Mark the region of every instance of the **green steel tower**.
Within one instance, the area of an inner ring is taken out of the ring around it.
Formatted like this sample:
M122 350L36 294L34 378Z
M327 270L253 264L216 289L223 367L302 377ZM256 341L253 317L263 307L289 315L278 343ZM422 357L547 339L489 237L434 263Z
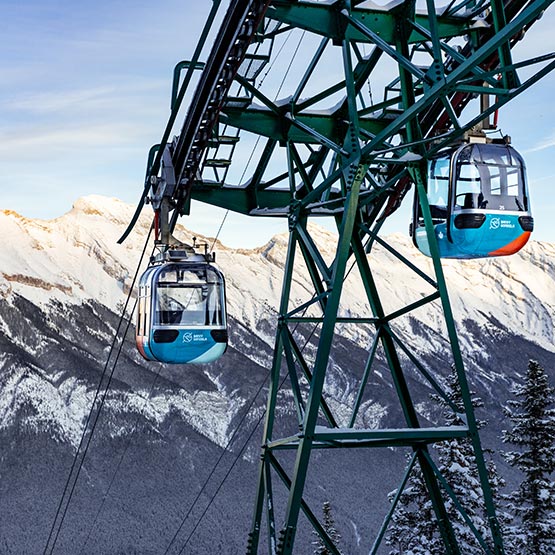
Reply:
M271 216L288 218L289 238L277 324L257 486L247 553L293 554L301 514L319 535L331 554L339 553L307 500L306 484L313 450L407 448L410 462L398 485L401 492L413 467L419 465L447 555L462 553L445 505L450 498L486 554L502 555L504 551L445 280L435 238L427 194L427 162L435 154L472 133L488 131L495 111L554 69L553 52L531 59L513 59L513 48L552 2L543 0L463 0L448 2L402 0L383 5L352 0L325 1L293 0L231 0L207 61L199 61L220 3L215 1L193 58L176 66L171 117L160 145L152 148L141 206L147 197L156 200L164 232L171 233L179 216L189 212L192 199L251 216ZM441 384L396 329L397 320L428 303L438 303L443 314L451 352L449 363L455 368L464 405L460 426L423 426L407 378L407 360L426 383L450 404ZM337 416L326 399L324 388L334 336L341 325L371 327L374 338L365 360L360 360L360 379L349 417ZM471 442L485 503L489 533L479 533L430 455L433 443L455 439ZM412 187L423 216L430 246L433 271L430 276L379 235L383 222L396 210ZM358 415L379 349L386 360L404 424L397 429L369 429L361 427ZM380 283L370 264L376 247L386 250L428 284L430 293L390 312L386 307L400 283ZM354 318L340 308L345 280L351 269L361 277L369 314ZM333 257L321 253L308 222L324 216L335 221L338 234ZM295 434L282 437L276 418L280 405L279 389L284 379L291 392ZM196 89L178 138L168 140L187 90L198 75ZM307 272L314 290L299 303L290 294L297 272ZM370 544L370 554L378 553L398 497L390 507L381 507L385 523ZM313 328L313 353L306 355L298 330ZM277 487L284 490L287 504L274 503ZM294 465L283 464L284 453L294 453ZM371 480L363 473L352 480Z

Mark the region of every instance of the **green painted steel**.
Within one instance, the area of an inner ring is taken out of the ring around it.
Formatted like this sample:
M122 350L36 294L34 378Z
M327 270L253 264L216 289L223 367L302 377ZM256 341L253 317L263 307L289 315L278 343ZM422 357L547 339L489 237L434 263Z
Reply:
M280 109L276 107L275 111L260 108L236 109L228 110L222 117L222 121L230 126L266 137L277 139L282 142L291 141L295 143L316 145L321 143L324 138L337 145L342 141L348 127L345 121L339 119L332 114L313 113L301 114L292 118L288 109ZM360 119L360 126L367 133L376 134L386 128L387 122L382 119L366 117ZM255 98L260 99L261 94L255 91Z
M280 0L273 2L268 14L269 17L298 28L304 29L337 41L347 38L351 41L362 42L371 42L365 35L354 30L346 30L341 11L335 4ZM395 40L397 22L395 10L387 11L379 8L371 9L360 6L353 6L350 11L353 17L387 43L392 44ZM468 18L453 16L439 17L437 29L439 38L459 36L472 28ZM425 28L429 27L429 19L427 15L417 14L413 20ZM420 41L421 37L413 30L408 38L411 43Z
M280 198L274 188L281 181L278 175L267 186L264 176L268 160L254 183L234 192L244 196L249 188L270 193L266 206L257 198L251 214L263 213L265 209L289 218L292 239L288 261L293 257L291 249L299 249L314 287L313 299L296 307L287 307L295 265L287 265L278 326L277 352L284 353L300 433L295 436L277 438L266 430L263 436L261 472L276 468L278 453L296 451L296 460L291 474L279 471L288 492L288 504L281 520L274 510L269 518L269 553L282 555L293 554L300 512L307 513L303 496L312 449L407 447L415 452L401 483L403 488L413 464L420 465L448 555L461 553L446 511L445 500L451 493L427 449L439 440L471 438L491 529L486 541L468 521L485 553L502 555L503 547L446 286L435 240L426 194L425 159L444 145L452 143L489 114L485 111L465 122L460 115L471 94L492 94L492 87L499 89L493 110L517 95L553 68L549 54L535 76L520 84L510 54L511 41L519 29L531 23L548 3L533 2L510 21L501 2L492 3L489 27L481 28L478 20L432 14L433 2L428 1L429 16L416 15L413 3L405 2L390 12L373 13L347 4L340 10L334 4L274 1L267 15L289 25L314 32L332 40L343 51L344 74L336 84L301 100L302 90L316 71L327 42L321 42L289 103L276 103L261 91L252 90L253 97L263 108L250 106L225 113L225 122L276 140L287 149L288 166ZM410 359L435 391L451 403L435 378L392 328L398 319L421 306L440 300L464 403L463 427L421 428L399 352ZM375 338L369 351L347 429L330 423L334 417L325 400L323 387L336 325L356 322L375 325ZM415 183L431 243L434 275L428 276L376 234L382 220L391 210L391 197L404 194L407 184ZM357 416L379 344L386 356L407 428L394 430L357 429ZM374 243L385 247L434 288L432 294L387 314L368 262ZM348 261L352 258L365 286L371 317L345 318L337 314ZM398 66L398 81L392 86L393 100L385 99L376 106L364 106L360 99L362 86L372 76L384 54ZM332 264L325 263L306 225L308 218L329 209L338 221L337 249ZM289 326L312 324L319 326L316 357L310 368ZM257 553L262 519L262 498L273 507L261 478L248 553ZM429 67L421 69L413 61L413 43L431 42ZM475 45L467 51L451 47L445 39L470 29ZM336 95L341 90L346 98L334 111L310 113L311 108ZM276 380L281 379L274 362L273 387L269 400L267 419L272 423L277 407ZM370 552L377 553L393 511L392 506ZM353 43L374 43L374 51L366 57L358 55ZM316 160L314 153L328 151L329 168L321 178L323 155ZM312 155L302 158L299 145L312 145ZM304 397L298 373L309 383L308 397ZM321 316L304 316L305 311L319 306ZM468 520L458 499L453 499L464 520ZM233 187L222 186L221 193L233 196ZM318 425L319 413L328 421L326 428ZM448 71L445 66L446 55L454 61ZM494 72L504 76L498 82ZM370 247L362 242L368 236Z
M208 135L197 132L206 146L196 177L178 178L188 163L183 140L168 146L168 133L152 155L145 184L164 182L164 174L158 171L164 152L173 161L178 183L170 202L175 218L187 212L191 198L250 216L287 217L290 231L276 331L258 477L247 554L293 555L301 514L333 554L339 553L310 505L307 484L313 450L404 448L411 455L408 467L399 479L402 490L413 466L421 469L447 555L462 553L445 505L453 502L486 555L504 555L503 546L442 265L439 257L426 191L426 160L481 125L484 119L555 68L555 53L513 63L511 50L552 2L544 0L460 0L437 9L433 0L426 0L427 11L416 10L416 1L396 2L381 8L360 1L324 2L273 0L257 30L244 24L238 36L247 47L232 59L238 69L231 87L219 97L217 86L205 87L215 100L207 103L205 113L196 113L199 122L211 122ZM464 409L460 426L423 426L408 376L409 368L454 411L458 411L435 376L399 329L397 323L417 309L435 302L444 317L452 363L461 389ZM344 423L326 397L325 381L330 369L330 355L338 325L373 327L373 337L365 360L360 360L360 380ZM433 444L447 439L472 442L489 525L486 537L480 534L434 462ZM432 273L425 272L405 253L400 253L379 234L383 222L395 211L412 186L421 208L432 256ZM369 429L360 425L362 402L380 393L368 390L369 378L381 352L384 357L404 424L397 429ZM376 248L385 249L431 289L429 293L398 308L387 310L397 284L379 282L370 265ZM343 287L352 270L363 285L369 313L356 316L342 313ZM310 225L316 216L334 219L338 234L333 256L323 253ZM398 492L391 507L370 507L384 514L384 523L375 538L368 538L369 553L378 553L399 496ZM314 294L296 303L291 293L298 273L305 272ZM275 417L288 411L295 431L282 434ZM290 388L292 403L285 408L278 393L282 387ZM219 70L208 60L216 79L229 77L224 60ZM288 499L284 508L274 502L279 487ZM248 0L234 0L233 5L248 14ZM294 464L287 466L280 457L294 454ZM491 102L480 104L477 95L489 95ZM352 481L372 481L363 472ZM270 82L275 67L279 67L279 79ZM198 55L188 69L198 67ZM244 141L248 148L239 155Z

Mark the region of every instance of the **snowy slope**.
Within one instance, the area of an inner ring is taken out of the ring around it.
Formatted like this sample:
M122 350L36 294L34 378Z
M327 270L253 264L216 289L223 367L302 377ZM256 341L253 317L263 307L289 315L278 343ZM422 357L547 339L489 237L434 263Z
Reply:
M79 199L70 212L52 221L29 220L10 211L0 212L0 231L4 239L0 252L0 435L5 447L0 458L0 491L0 528L8 531L0 553L41 553L51 519L84 424L151 223L152 213L148 208L124 245L116 244L135 208L115 199L93 196ZM73 555L87 532L121 452L125 459L104 514L104 525L83 553L133 553L138 533L152 552L159 552L160 522L167 523L162 535L169 541L179 521L220 451L229 440L257 391L262 388L232 449L235 453L262 415L288 238L282 234L256 249L232 249L216 244L217 262L226 274L231 348L214 365L179 367L144 362L136 353L130 333L118 364L80 487L86 492L59 552ZM483 400L490 425L482 433L485 445L495 447L502 424L501 407L530 356L540 358L554 379L555 245L531 242L520 254L502 259L443 262L469 379ZM387 493L396 486L391 469L404 463L402 457L373 451L371 459L358 449L356 454L314 455L324 469L325 487L316 474L312 486L318 503L327 498L337 499L338 516L350 554L367 553L360 538L369 536L382 519L367 506L386 505ZM233 482L195 553L212 553L215 539L236 546L229 552L242 552L249 523L260 431L255 432ZM368 326L339 326L325 387L327 399L338 420L347 420L372 332ZM449 369L442 312L435 302L394 323L397 331L438 376L445 376ZM386 310L396 309L431 292L426 282L378 246L369 258ZM395 424L396 395L381 359L370 379L358 423L366 427ZM345 283L342 314L370 316L360 279L353 271ZM293 302L302 303L313 296L305 266L299 261L292 289ZM433 418L427 401L429 388L410 370L408 378L420 415ZM431 262L416 251L407 236L391 236L392 245L428 272ZM320 227L309 228L328 262L333 256L336 236ZM286 386L280 394L279 425L286 425L291 395ZM14 510L31 516L24 530L12 523ZM373 479L356 482L351 477L363 467ZM179 226L175 235L189 242L193 233ZM307 344L306 357L314 353L314 344ZM229 520L229 506L239 513Z
M126 242L120 246L116 242L130 219L134 208L115 199L92 196L78 200L69 213L51 221L29 220L9 211L0 212L0 231L4 240L0 255L0 294L7 299L15 292L41 307L47 307L54 299L67 304L78 304L87 299L95 300L116 311L125 299L151 222L151 211L147 210ZM492 319L502 323L511 331L549 350L554 351L555 289L555 244L532 242L518 255L493 259L464 261L443 261L452 304L457 320L471 319L479 326L488 326ZM278 307L281 291L282 269L285 261L287 237L279 234L267 244L252 250L230 249L219 243L216 247L217 261L225 273L228 287L229 313L248 328L255 329L260 321ZM379 283L391 284L390 290L381 287L385 308L392 310L429 292L425 282L407 267L397 263L393 256L378 247L372 253L371 264ZM346 283L343 310L359 315L369 313L362 286L354 274ZM408 237L397 235L389 239L396 248L430 274L430 261L415 251ZM311 297L311 286L301 262L292 295L298 303ZM312 228L313 236L330 260L335 246L335 236L321 228ZM441 327L440 310L427 306L416 315L419 320ZM179 225L176 236L189 240L193 234ZM264 337L271 344L272 334Z
M29 220L10 211L0 212L0 231L5 239L0 254L0 295L7 308L23 297L42 312L41 321L56 320L55 328L69 343L78 341L59 316L85 306L98 313L98 304L119 315L129 289L151 222L151 210L146 210L129 239L122 246L116 243L130 219L134 208L115 199L93 196L79 199L69 213L51 221ZM501 377L491 349L484 349L485 334L491 342L515 336L548 352L554 353L555 283L555 244L531 242L521 253L508 258L468 261L444 261L444 266L454 312L459 325L463 353L486 385ZM238 356L242 356L261 371L269 366L288 238L281 234L256 250L231 249L217 243L217 261L227 277L228 312L236 324L230 340ZM33 403L36 421L56 421L56 432L75 444L94 392L79 382L79 373L62 376L39 367L43 352L55 353L60 346L54 333L37 332L27 341L20 324L7 310L0 312L0 329L5 339L35 359L36 373L20 364L9 374L5 374L0 409L4 425L15 420L19 405L14 399ZM187 421L221 445L225 445L229 427L246 398L246 391L232 395L234 388L248 387L237 378L222 378L218 369L201 369L202 381L152 400L146 410L154 421L161 422L171 411L179 411ZM430 292L428 284L384 249L376 248L370 260L386 310L394 310ZM418 352L438 356L445 347L443 314L437 303L423 307L398 323L397 329ZM326 383L333 407L340 413L356 393L347 370L334 361L335 377ZM362 285L354 271L345 284L341 313L371 316ZM310 299L313 290L303 264L299 261L291 296L297 304ZM430 261L416 251L407 237L399 235L389 239L400 252L429 273ZM114 326L101 330L84 315L78 336L91 338L108 348ZM335 246L335 235L316 226L310 229L325 258L331 261ZM365 350L371 340L371 329L364 327L343 327L341 334ZM387 409L380 400L365 404L366 425L377 425ZM132 411L137 395L148 396L148 385L139 385L139 393L134 393L132 383L124 401L112 401L113 410L124 410L116 404L127 403ZM190 241L192 233L180 226L175 233L181 240ZM132 363L149 369L137 356ZM431 331L419 333L415 329Z

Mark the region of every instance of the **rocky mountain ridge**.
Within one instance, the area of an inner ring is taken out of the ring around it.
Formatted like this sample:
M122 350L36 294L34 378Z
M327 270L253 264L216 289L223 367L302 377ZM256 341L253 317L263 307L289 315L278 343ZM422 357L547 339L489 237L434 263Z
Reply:
M55 507L97 385L151 222L151 212L146 210L129 239L121 246L116 242L130 218L134 208L115 199L93 196L79 199L69 213L50 221L29 220L11 211L0 212L0 230L5 240L0 255L0 431L8 446L0 460L1 498L8 500L0 511L0 526L36 487L49 491L30 513L37 513L35 525L25 533L11 522L2 553L37 553ZM217 243L217 261L226 276L231 348L222 359L208 366L171 367L143 362L128 338L114 376L97 439L98 449L87 463L87 476L80 489L95 501L107 489L111 454L136 450L138 458L128 462L129 476L139 477L132 487L128 484L95 526L104 525L104 535L86 547L93 553L108 553L115 533L121 553L151 552L133 547L138 541L129 530L142 530L145 542L156 546L160 525L146 526L138 508L142 494L137 482L146 482L156 506L150 510L165 522L170 538L175 518L184 511L165 506L166 478L144 468L143 458L173 477L184 499L191 499L219 450L226 447L256 393L260 390L231 451L237 453L242 442L258 422L264 410L266 381L271 359L288 237L280 234L258 249L231 249ZM540 358L553 377L555 313L555 244L532 242L518 255L498 259L444 262L444 267L469 379L484 401L491 425L484 442L498 444L501 427L501 409L512 383L524 372L528 358ZM373 338L369 327L345 326L334 343L331 372L325 386L330 405L341 419L356 392L355 370ZM221 521L235 495L245 499L238 513L248 522L254 480L258 450L259 430L238 463L241 471L211 518L219 533L201 535L194 553L213 553L210 541L231 537L235 547L244 544L244 533ZM397 331L440 377L446 374L444 325L440 308L430 304L398 323ZM370 261L379 283L386 308L392 310L424 295L428 286L415 273L402 266L384 249L376 249ZM361 424L371 428L394 418L395 397L388 379L378 366L361 410ZM362 523L341 507L337 516L352 553L368 552L362 538L381 518L378 514ZM369 315L361 283L354 272L348 278L340 311L345 315ZM309 279L301 263L292 288L292 296L299 304L312 295ZM390 239L398 250L429 271L429 260L417 253L407 237L399 235ZM61 551L71 553L88 517L76 513L73 532L62 535ZM315 226L310 230L326 258L334 255L335 235ZM429 389L412 375L422 417L432 419L426 401ZM327 461L323 454L318 460L328 473L357 466L358 460ZM105 522L123 514L128 526L119 535ZM368 497L386 500L387 478L377 493L368 482ZM45 459L57 470L51 480L40 479ZM315 476L316 499L327 494ZM176 234L187 241L193 234L180 226ZM373 460L375 473L383 472L382 459ZM335 483L348 492L342 473ZM169 495L178 508L181 504L175 491ZM307 354L313 353L315 344L308 342ZM286 407L287 387L280 393ZM9 483L21 485L16 492Z

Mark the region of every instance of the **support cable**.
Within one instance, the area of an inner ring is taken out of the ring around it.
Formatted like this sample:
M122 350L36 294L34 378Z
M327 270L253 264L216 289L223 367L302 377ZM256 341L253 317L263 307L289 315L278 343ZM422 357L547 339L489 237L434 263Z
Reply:
M183 518L178 528L163 554L168 555L172 546L176 540L184 525L202 495L220 463L233 442L246 418L249 414L255 402L268 380L269 374L267 374L252 399L248 407L245 411L242 417L215 464L196 496L187 512ZM226 476L217 489L216 493L219 491L230 471L236 463L238 458L245 449L253 434L260 422L259 420L239 452L238 456L234 461ZM187 539L186 545L206 512L207 507ZM184 546L180 552L183 552ZM262 414L264 417L265 411Z
M72 464L69 474L52 523L44 550L42 555L48 555L53 553L65 518L86 456L103 406L110 386L119 356L131 319L129 319L116 359L108 376L108 381L102 392L102 384L107 374L110 362L125 316L126 312L150 238L153 228L151 224L130 288L125 304L123 308L95 394ZM96 413L93 417L98 400L99 404Z
M235 458L232 464L221 481L213 495L211 496L207 505L189 534L178 555L182 555L189 542L203 519L206 515L209 509L240 458L266 414L266 410L264 410ZM195 499L192 505L171 542L172 544L195 505L203 491L202 489ZM313 328L301 350L302 353L312 337L317 327L317 323ZM241 422L244 420L263 387L260 387ZM288 376L287 372L278 386L278 392L282 388ZM216 469L215 466L203 487L204 488ZM168 555L171 544L163 554ZM218 465L223 456L223 453L218 460L216 466ZM262 385L266 383L269 374L268 374ZM295 331L299 324L298 322L292 333ZM239 426L234 434L239 430Z
M172 545L176 540L186 521L202 495L220 463L252 408L267 381L269 374L268 374L257 391L231 437L194 500L165 551L163 555L168 555ZM191 531L187 537L178 555L181 555L208 511L225 482L252 438L256 430L265 416L267 410L264 410L223 478ZM300 351L302 353L307 346L316 331L318 324L314 324ZM343 278L345 281L356 265L356 261L353 262ZM288 376L287 372L278 386L278 392L282 388ZM298 321L291 333L294 334L300 324ZM304 314L309 309L308 305L304 310ZM317 295L314 292L313 298Z
M213 495L211 497L207 505L192 530L189 534L178 555L182 555L190 540L200 524L226 481L249 443L265 415L266 411L263 411L249 435L245 441L243 446L235 458L232 464L221 481ZM287 374L280 384L278 390L280 389L287 378Z
M148 392L147 396L143 398L143 404L141 408L138 412L131 430L128 435L127 442L114 471L109 484L103 496L102 500L87 534L85 541L82 546L78 555L82 554L88 543L97 522L102 512L123 461L128 451L137 428L143 410L152 397L152 394L160 376L162 364L160 364L157 372Z
M99 397L101 388L123 319L150 236L152 230L151 226L130 290L114 339L112 343L104 369L99 383L71 469L50 531L45 550L43 555L48 555L49 544L75 468L81 448L85 439L94 408ZM80 472L85 458L109 388L130 323L129 320L107 384L101 399L99 408L94 420L89 437L75 476L50 552L52 554L56 543L79 477ZM245 413L241 421L229 441L187 513L178 530L172 539L166 551L171 547L183 525L215 471L237 433L240 427L265 384L267 380L264 380ZM109 485L98 510L81 551L86 546L98 517L101 512L131 441L129 441L117 465ZM305 35L305 31L303 31L279 87L274 100L278 97L288 75ZM214 247L229 213L228 209L224 216L210 248L211 253ZM260 140L259 136L252 150L251 154L242 174L240 183L244 177ZM261 80L260 85L264 81L276 60L275 58ZM276 57L280 54L292 34L288 34Z
M165 551L164 555L168 554L173 544L210 481L220 463L230 447L250 412L256 400L262 391L267 382L269 373L264 379L256 392L244 414L211 471L191 505ZM126 454L130 446L132 438L136 430L139 418L141 416L139 412L136 419L123 452L118 462L107 489L104 495L100 506L94 518L84 543L79 551L79 555L82 554L89 540L95 525L101 513ZM159 377L162 366L160 365L159 369L151 386L148 395L143 402L144 407L150 398ZM263 411L262 415L240 451L239 456L243 453L255 430L256 430L265 414ZM301 349L302 352L312 337L318 325L315 325L312 330ZM186 545L199 524L198 522L188 538L185 545ZM228 472L218 488L218 492L230 473ZM297 323L292 333L295 332L300 323ZM229 470L235 466L236 460ZM281 390L283 380L279 387ZM128 324L126 331L127 334L129 326Z
M263 83L279 57L282 51L286 45L292 35L291 31L290 33L288 33L279 49L276 55L270 63L267 69L264 74L261 78L258 87L260 88Z
M165 551L164 555L168 554L184 525L216 471L223 458L226 454L266 383L268 378L268 374L256 392L236 428L194 500ZM179 553L181 554L187 545L195 532L244 451L265 415L264 411L244 443L209 502L202 514L190 533ZM130 326L131 320L128 320L123 339L120 344L108 383L106 387L96 419L73 485L57 532L52 547L52 554L64 519L89 445L113 374L123 347L124 341ZM86 539L79 552L81 555L88 542L98 518L101 513L131 442L132 437L136 430L140 414L138 414L125 448L120 458L89 531ZM318 324L315 323L302 348L301 353L306 348L317 328ZM160 374L161 366L152 384L148 395L145 399L144 405L150 399L152 392ZM150 237L150 231L145 246L139 262L139 269ZM355 266L354 262L347 272L344 279L346 279ZM281 389L287 378L286 374L277 389ZM300 324L299 321L291 333L294 333ZM130 297L129 295L123 313L124 315ZM133 286L137 276L138 270L133 281ZM112 351L111 350L108 357L108 361Z

